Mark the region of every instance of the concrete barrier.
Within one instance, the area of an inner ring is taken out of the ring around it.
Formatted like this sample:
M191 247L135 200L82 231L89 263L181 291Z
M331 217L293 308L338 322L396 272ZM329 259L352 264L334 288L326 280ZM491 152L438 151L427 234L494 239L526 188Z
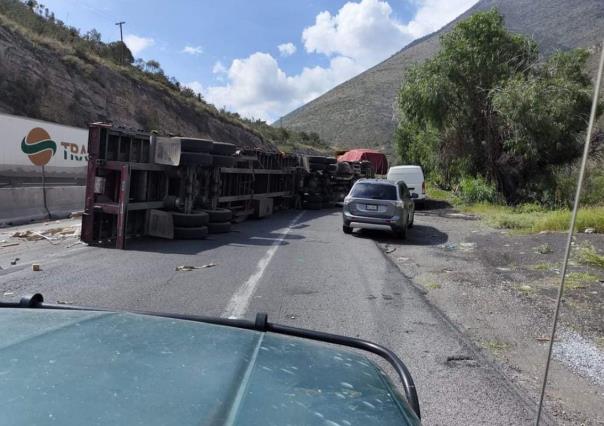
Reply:
M52 218L58 218L69 217L71 212L84 209L85 193L85 186L57 186L55 187L47 187L46 190L47 206Z
M49 218L49 212L51 218L61 218L68 217L71 211L82 210L84 206L85 190L85 186L58 186L54 187L46 187L47 210L44 205L44 193L42 187L28 187L0 188L0 226L6 226L22 224L44 219Z

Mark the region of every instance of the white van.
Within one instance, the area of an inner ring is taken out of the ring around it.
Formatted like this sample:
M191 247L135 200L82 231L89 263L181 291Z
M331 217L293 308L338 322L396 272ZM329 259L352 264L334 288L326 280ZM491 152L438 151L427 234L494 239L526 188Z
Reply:
M415 202L422 205L426 197L424 175L421 167L416 165L402 165L400 166L394 166L390 168L387 174L387 179L396 182L402 180L407 186Z

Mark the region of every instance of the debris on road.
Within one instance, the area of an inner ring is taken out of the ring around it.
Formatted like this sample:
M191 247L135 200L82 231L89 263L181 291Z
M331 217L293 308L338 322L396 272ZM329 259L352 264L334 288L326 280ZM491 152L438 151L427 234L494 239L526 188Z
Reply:
M71 305L75 303L73 301L69 301L57 300L57 302L55 303L65 305Z
M38 264L32 264L32 271L36 272L41 270L40 265Z
M217 265L213 263L209 263L209 264L198 266L183 265L177 266L175 270L178 272L186 272L191 271L196 269L200 269L209 268L217 266Z
M595 228L586 228L584 231L584 233L589 234L595 233Z
M539 246L535 247L536 252L540 254L549 254L553 252L553 250L549 244L547 243L546 243Z
M463 251L473 251L476 247L476 243L472 242L463 242L459 244L460 249Z
M10 296L14 295L14 292L6 291L8 292L4 292L3 295L4 296Z
M535 339L539 342L549 342L551 339L549 337L543 336L542 337L538 337Z
M457 246L455 243L449 243L438 246L446 251L452 251L456 250Z
M19 231L12 234L11 237L14 238L24 239L28 241L33 241L46 240L52 244L56 244L55 241L62 239L74 237L79 237L81 228L78 226L70 226L68 227L61 227L42 230L40 232L31 230Z
M399 257L398 256L397 261L401 262L405 262L409 260L409 258L407 257Z
M7 247L16 246L20 244L18 243L7 243L9 244L4 244L1 246L0 247L4 248Z
M383 247L385 248L384 249L385 253L389 254L397 250L395 249L397 248L393 247L387 245Z
M21 259L17 257L18 258L16 258L12 261L9 263L14 266L15 264L16 266L17 262Z

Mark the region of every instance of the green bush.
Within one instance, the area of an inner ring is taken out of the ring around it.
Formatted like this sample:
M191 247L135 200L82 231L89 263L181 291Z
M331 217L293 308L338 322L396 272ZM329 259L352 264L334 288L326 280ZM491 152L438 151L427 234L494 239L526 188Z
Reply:
M484 202L491 203L497 201L497 191L494 185L489 183L481 177L472 178L470 177L466 177L461 180L459 186L460 198L467 203L480 203Z

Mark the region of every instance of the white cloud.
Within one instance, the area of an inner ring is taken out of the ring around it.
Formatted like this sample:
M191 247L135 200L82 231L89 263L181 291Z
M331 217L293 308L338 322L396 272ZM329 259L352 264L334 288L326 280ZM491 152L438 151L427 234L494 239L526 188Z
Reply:
M285 57L293 55L296 51L296 46L292 43L290 42L278 45L278 49L282 57Z
M134 56L138 56L142 51L154 45L156 41L152 38L143 37L132 34L127 34L124 38L124 42L130 50Z
M182 53L186 53L192 55L199 55L203 53L203 48L200 46L187 46L189 45L185 46L181 52Z
M221 61L216 61L213 66L212 71L213 74L223 74L228 72L227 68L223 65Z
M246 116L271 121L324 93L328 90L392 55L414 39L439 29L473 5L478 0L413 0L418 10L410 22L404 24L395 17L389 4L382 0L362 0L358 2L347 2L334 16L329 12L322 12L317 15L314 24L304 29L302 39L306 52L326 55L330 61L328 66L305 67L299 74L288 75L280 68L276 59L268 53L256 52L246 58L234 60L225 75L225 84L208 87L203 93L208 101ZM216 63L213 70L214 74L224 74L225 68L222 64ZM289 43L278 46L283 56L281 47Z

